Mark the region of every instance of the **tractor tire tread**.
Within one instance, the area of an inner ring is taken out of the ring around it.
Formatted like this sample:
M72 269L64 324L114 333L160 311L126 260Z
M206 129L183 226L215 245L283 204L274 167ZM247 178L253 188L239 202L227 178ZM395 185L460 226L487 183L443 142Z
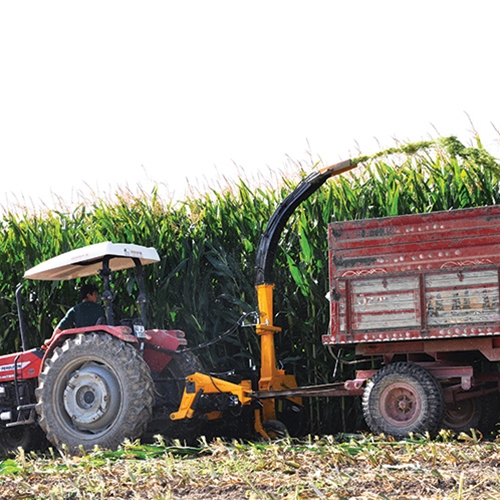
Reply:
M149 368L143 360L138 350L129 344L106 333L97 333L79 334L66 340L62 345L55 348L51 356L46 360L45 365L39 377L39 384L36 390L37 401L36 410L39 416L39 424L45 433L48 440L58 448L67 447L71 453L77 453L81 446L86 450L92 449L95 445L107 449L115 449L126 439L136 439L142 435L151 419L154 396L154 388ZM126 402L121 410L111 431L104 434L102 438L82 435L78 439L66 428L60 415L63 410L51 407L54 400L53 392L56 385L65 383L58 380L64 370L65 365L79 359L86 360L95 360L113 365L120 374L120 384L126 394L119 395Z

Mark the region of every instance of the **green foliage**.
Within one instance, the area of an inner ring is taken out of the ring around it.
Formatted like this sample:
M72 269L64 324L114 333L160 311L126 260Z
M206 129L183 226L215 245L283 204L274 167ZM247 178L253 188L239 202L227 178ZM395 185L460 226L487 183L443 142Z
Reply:
M51 335L55 323L76 300L75 283L24 282L22 278L24 270L63 251L102 241L129 242L155 247L160 253L161 263L145 267L151 327L184 329L190 345L196 345L216 337L236 321L242 313L256 309L254 284L256 252L261 234L276 207L292 190L296 183L285 179L280 189L253 188L241 179L235 186L175 203L162 201L156 192L136 196L122 191L112 200L87 200L74 209L31 213L27 211L4 211L0 228L0 330L1 352L6 353L20 350L19 328L14 292L17 283L22 283L30 344L35 347ZM296 210L286 227L277 251L274 269L276 323L284 329L276 338L277 357L288 372L295 373L301 385L331 381L335 362L321 343L321 337L328 329L329 305L325 297L328 287L327 245L326 230L330 221L354 219L496 204L500 197L498 178L500 165L483 147L478 137L476 147L465 147L455 137L399 146L373 156L355 159L360 163L357 169L331 180ZM259 364L259 342L253 330L245 327L238 334L199 353L207 367L217 370L240 369ZM342 400L317 399L306 408L311 433L336 431L360 416L355 407ZM118 317L136 315L134 277L122 272L112 281L116 298L114 305ZM336 376L349 376L351 368L341 365Z

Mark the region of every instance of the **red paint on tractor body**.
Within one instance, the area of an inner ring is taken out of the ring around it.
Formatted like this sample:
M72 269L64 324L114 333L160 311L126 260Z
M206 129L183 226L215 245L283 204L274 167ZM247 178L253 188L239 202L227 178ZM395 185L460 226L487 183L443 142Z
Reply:
M0 382L7 382L12 381L17 378L19 380L32 379L38 377L42 364L44 353L43 349L34 349L23 352L0 356Z
M153 330L146 330L146 347L143 355L144 359L153 373L160 373L172 359L172 356L168 354L168 351L175 352L180 345L186 345L187 343L184 337L184 332L177 330Z

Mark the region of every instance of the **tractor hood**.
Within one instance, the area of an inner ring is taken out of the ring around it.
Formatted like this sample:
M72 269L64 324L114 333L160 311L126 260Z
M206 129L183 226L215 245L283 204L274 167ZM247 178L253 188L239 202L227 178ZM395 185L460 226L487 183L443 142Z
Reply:
M73 250L45 261L26 271L24 275L25 278L40 280L65 280L98 275L102 268L104 260L109 259L109 270L114 271L135 267L135 259L139 260L144 265L160 261L157 251L151 247L145 247L133 244L104 242Z

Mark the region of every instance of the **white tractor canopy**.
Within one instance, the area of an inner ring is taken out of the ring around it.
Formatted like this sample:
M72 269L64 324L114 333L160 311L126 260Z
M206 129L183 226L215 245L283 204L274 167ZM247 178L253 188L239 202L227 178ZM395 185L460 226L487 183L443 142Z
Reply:
M24 277L37 280L66 280L96 275L100 273L105 260L109 259L109 271L118 271L136 266L135 259L137 259L144 265L160 261L160 259L156 249L133 244L104 242L70 251L52 258L37 265L25 272Z

